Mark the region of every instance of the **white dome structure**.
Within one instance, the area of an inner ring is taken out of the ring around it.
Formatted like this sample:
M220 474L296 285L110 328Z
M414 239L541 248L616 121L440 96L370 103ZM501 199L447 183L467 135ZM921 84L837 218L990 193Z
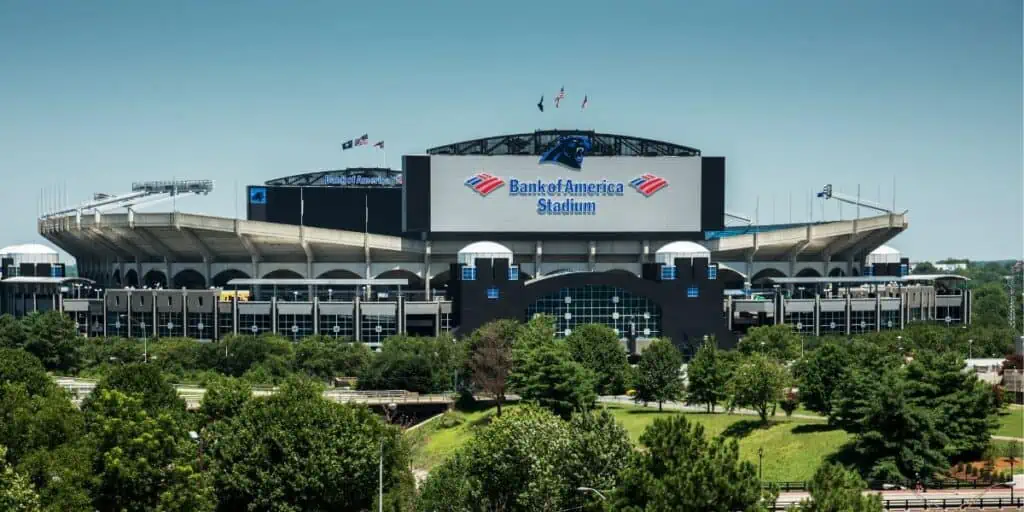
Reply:
M899 251L889 246L883 245L877 248L870 253L868 255L865 263L869 265L874 264L900 263L902 255Z
M680 258L690 258L692 259L701 258L710 260L710 250L703 246L697 243L689 241L677 241L666 244L655 252L655 259L657 263L662 263L666 265L674 265L675 259Z
M513 258L513 253L511 249L499 243L488 241L480 241L469 244L458 251L457 257L459 263L471 266L475 266L476 259L507 259L511 265Z
M21 244L5 247L0 250L0 258L12 258L15 265L22 263L59 263L59 256L56 250L40 244Z

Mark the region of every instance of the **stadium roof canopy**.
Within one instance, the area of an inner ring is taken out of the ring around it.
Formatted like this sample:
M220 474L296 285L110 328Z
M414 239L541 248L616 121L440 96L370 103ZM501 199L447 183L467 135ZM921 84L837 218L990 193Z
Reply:
M40 220L38 226L40 235L77 258L94 261L151 262L243 262L362 261L366 250L372 261L376 263L422 261L427 253L426 243L419 239L209 216L176 212L90 215L58 217ZM903 214L887 214L868 218L796 226L752 228L746 232L703 241L714 261L786 261L792 258L804 261L821 261L826 255L833 261L844 261L848 258L860 259L907 228L907 220ZM436 256L446 252L435 242L431 252ZM458 244L450 252L452 259L464 244Z
M530 155L539 156L552 147L563 136L585 136L591 140L591 149L587 152L588 156L700 156L702 152L698 149L673 143L623 135L600 133L590 130L540 130L530 133L500 135L453 143L428 149L426 154L435 155Z
M929 282L941 280L967 280L966 277L953 274L937 274L933 275L884 276L843 276L821 277L768 277L767 279L776 284L793 284L797 285L824 284L882 284L896 282Z
M365 185L359 182L351 183L352 179L358 177L364 178L368 185L380 184L371 182L374 178L378 179L383 178L393 181L400 178L402 171L388 168L379 168L362 167L336 170L317 171L299 174L269 180L264 183L268 186L310 186L333 185L334 178L344 179L346 185ZM402 183L398 180L397 184Z

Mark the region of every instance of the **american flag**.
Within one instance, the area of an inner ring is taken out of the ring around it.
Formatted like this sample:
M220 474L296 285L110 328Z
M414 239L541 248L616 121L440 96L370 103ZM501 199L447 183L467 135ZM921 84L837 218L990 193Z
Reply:
M640 193L646 197L649 197L660 190L668 186L668 181L649 173L632 180L629 184Z
M355 144L356 146L360 146L368 144L368 134L364 134L359 138L355 140Z
M588 102L588 97L586 94L581 105L581 111L586 109Z
M560 101L565 98L564 86L562 87L561 87L559 92L556 96L554 102L557 109L559 106Z
M465 185L482 196L483 197L504 185L504 182L501 178L485 173L478 173L465 181Z

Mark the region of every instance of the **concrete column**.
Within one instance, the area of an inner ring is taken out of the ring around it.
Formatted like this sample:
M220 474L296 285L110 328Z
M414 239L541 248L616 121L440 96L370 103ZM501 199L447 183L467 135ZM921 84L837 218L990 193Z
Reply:
M534 256L534 279L540 276L543 274L542 269L542 264L543 242L539 241L536 241ZM453 275L452 279L456 278Z
M431 278L430 274L431 270L432 245L430 240L425 242L425 249L423 267L423 277L425 289L424 288L425 296L425 300L430 301L431 299Z

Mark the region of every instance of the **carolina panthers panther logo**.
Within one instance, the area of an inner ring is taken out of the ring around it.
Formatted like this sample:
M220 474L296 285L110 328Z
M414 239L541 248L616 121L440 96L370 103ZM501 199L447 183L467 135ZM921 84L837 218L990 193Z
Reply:
M566 136L559 139L558 143L542 155L539 164L558 164L573 170L581 170L585 154L591 149L591 142L588 137L580 136Z

